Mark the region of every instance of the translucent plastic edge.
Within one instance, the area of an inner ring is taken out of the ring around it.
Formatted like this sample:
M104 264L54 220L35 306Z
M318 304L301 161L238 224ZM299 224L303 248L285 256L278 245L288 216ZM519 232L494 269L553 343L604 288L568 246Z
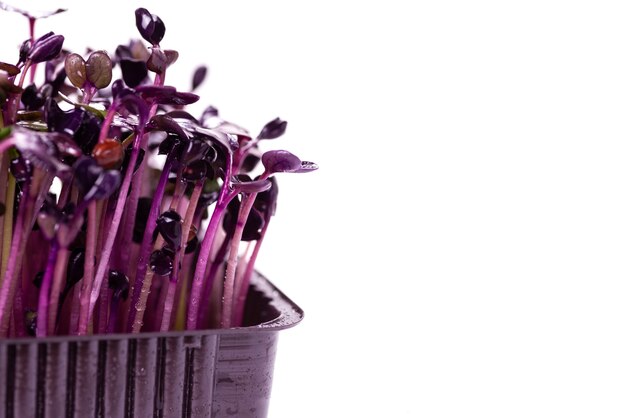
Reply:
M159 338L212 335L231 335L255 332L275 332L295 326L303 319L305 312L282 292L264 276L256 271L251 280L251 285L269 299L269 304L279 311L279 315L273 319L254 326L229 328L225 329L213 329L159 332L131 333L99 334L80 336L70 335L52 336L41 338L33 337L0 339L0 345L7 344L69 342L74 342L100 340L118 340Z

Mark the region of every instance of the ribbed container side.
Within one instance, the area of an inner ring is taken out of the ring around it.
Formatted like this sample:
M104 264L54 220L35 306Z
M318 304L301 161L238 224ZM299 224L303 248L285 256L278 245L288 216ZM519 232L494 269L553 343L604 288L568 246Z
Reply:
M278 331L296 324L302 317L301 310L264 279L255 283L254 311L263 312L263 324L229 330L210 330L180 333L125 335L82 337L53 337L41 340L31 339L0 341L0 418L88 418L125 417L132 418L155 417L212 418L232 417L249 418L266 418L268 410L278 335Z

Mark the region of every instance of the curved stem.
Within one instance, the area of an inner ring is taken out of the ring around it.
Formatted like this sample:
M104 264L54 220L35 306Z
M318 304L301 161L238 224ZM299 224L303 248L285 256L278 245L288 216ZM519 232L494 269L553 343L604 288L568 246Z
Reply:
M187 327L188 331L197 329L198 318L204 275L206 271L207 263L215 236L221 221L222 217L227 206L227 202L220 202L218 201L210 220L202 243L193 278L190 298L188 302Z
M187 330L194 330L197 328L199 307L203 284L203 279L206 272L207 264L210 256L210 252L223 214L229 202L234 196L229 193L230 178L232 170L232 160L227 161L224 179L224 183L220 191L216 205L205 234L199 253L195 268L190 298L188 306L187 321Z
M132 330L132 332L139 332L142 324L148 295L150 290L152 280L145 280L148 267L148 263L153 245L152 237L156 227L156 221L159 215L159 210L171 168L172 164L172 158L168 158L166 162L160 177L159 182L155 191L145 229L137 263L136 275L133 287L130 309L128 320L128 330Z
M117 111L117 105L115 100L111 105L107 111L107 115L102 124L101 127L98 139L98 143L102 143L107 139L109 130Z
M235 313L234 322L235 326L241 326L242 324L244 310L249 287L250 281L254 270L254 266L260 249L264 239L271 217L269 217L263 226L261 231L259 240L256 241L253 251L247 263L245 271L242 277L241 283L236 287L235 296Z
M5 152L15 144L15 140L13 137L9 137L0 142L0 154L1 154Z

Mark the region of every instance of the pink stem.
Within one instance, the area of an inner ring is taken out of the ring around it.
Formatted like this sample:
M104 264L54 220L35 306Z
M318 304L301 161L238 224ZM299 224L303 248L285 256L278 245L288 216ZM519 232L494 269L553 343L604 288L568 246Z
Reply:
M221 328L230 328L232 323L235 274L238 260L238 249L246 222L255 200L257 193L252 193L248 195L244 195L240 209L235 230L231 241L224 282L224 288L221 323Z
M60 247L58 251L57 257L54 268L54 274L52 284L52 288L49 299L48 324L48 334L54 334L57 322L57 317L59 310L59 301L60 295L66 274L67 263L69 258L70 252L67 248Z
M199 253L194 274L187 316L187 330L193 330L197 329L198 319L198 315L204 279L211 249L215 239L215 236L228 203L234 196L229 194L232 165L232 161L228 161L226 167L223 186L220 190L216 206L209 222Z
M96 201L91 201L88 206L86 242L85 252L84 273L80 295L80 306L78 328L78 335L83 335L87 334L89 314L90 299L94 278L94 269L96 261L96 257L95 253L96 249L97 225L97 212Z
M48 330L49 295L53 277L59 248L59 243L55 240L52 245L49 255L39 294L39 298L37 314L36 337L46 337Z
M99 296L101 286L108 268L113 245L118 231L128 193L133 175L133 169L136 163L138 157L140 142L143 135L143 129L140 130L134 140L133 147L129 163L121 186L112 221L109 228L107 238L103 248L94 281L94 285L92 289L89 310L89 317L91 317L96 302Z
M256 241L254 249L247 263L245 272L242 278L240 285L238 286L239 290L236 292L235 315L234 322L235 326L241 326L242 324L244 310L250 282L254 270L254 266L267 229L271 218L268 218L266 222L263 226L259 240Z
M149 258L153 248L152 236L156 228L156 221L159 214L160 205L164 194L172 164L172 158L168 158L162 172L154 194L152 203L146 225L137 264L136 274L133 288L127 327L128 331L139 332L142 324L147 298L151 284L151 280L145 280L148 267Z
M171 275L166 297L161 325L161 331L167 331L170 329L171 315L173 310L174 298L176 291L181 260L184 255L185 247L188 240L189 234L197 204L203 188L204 180L198 180L195 184L185 215L182 228L182 235L181 239L182 247L176 251L173 270Z

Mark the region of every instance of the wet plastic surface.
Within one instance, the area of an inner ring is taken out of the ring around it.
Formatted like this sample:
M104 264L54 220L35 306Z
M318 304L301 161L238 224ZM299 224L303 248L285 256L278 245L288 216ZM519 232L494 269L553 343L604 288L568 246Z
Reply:
M302 311L261 275L254 279L246 308L244 323L253 325L233 329L127 335L122 334L85 337L52 337L41 339L1 340L0 348L0 418L57 417L210 417L266 418L269 404L278 331L296 325L303 317Z

